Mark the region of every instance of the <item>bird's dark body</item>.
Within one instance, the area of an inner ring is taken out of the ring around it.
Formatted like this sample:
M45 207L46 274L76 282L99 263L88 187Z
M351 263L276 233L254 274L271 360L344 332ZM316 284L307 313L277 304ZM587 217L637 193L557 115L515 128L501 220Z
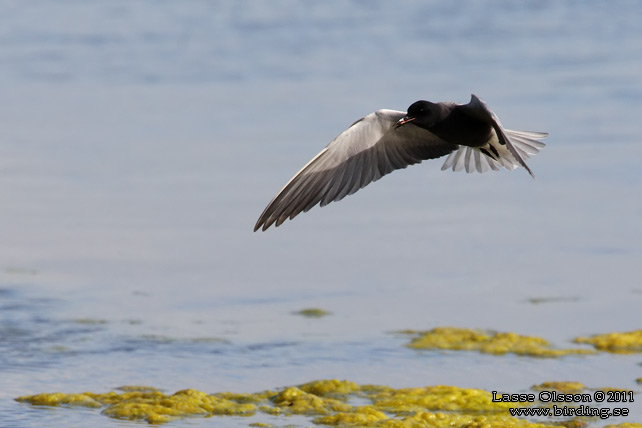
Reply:
M414 118L408 122L408 126L417 126L440 138L445 142L455 145L461 145L471 147L480 147L486 144L492 136L492 126L490 122L476 116L474 109L470 109L467 105L461 105L454 103L436 103L422 100L414 103L409 107L407 117Z
M489 123L469 117L459 108L455 107L450 111L446 117L431 127L426 128L431 133L452 144L461 145L472 147L482 147L492 136L493 128ZM422 126L418 123L417 126Z

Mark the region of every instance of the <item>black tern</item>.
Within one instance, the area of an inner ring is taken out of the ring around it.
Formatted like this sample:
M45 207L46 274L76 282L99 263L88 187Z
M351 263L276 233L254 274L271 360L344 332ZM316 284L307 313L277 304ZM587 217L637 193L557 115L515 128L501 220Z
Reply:
M510 170L522 166L534 177L525 160L538 153L546 145L538 140L548 136L543 132L516 131L503 128L498 118L479 97L473 94L469 103L440 102L418 101L412 104L406 112L384 109L376 111L356 121L310 161L286 184L267 206L256 223L254 231L262 228L263 232L272 225L279 226L287 219L292 219L302 212L306 212L316 205L324 206L331 202L340 200L391 172L425 160L437 158L448 155L441 169L445 170L450 168L454 171L481 172L503 168Z

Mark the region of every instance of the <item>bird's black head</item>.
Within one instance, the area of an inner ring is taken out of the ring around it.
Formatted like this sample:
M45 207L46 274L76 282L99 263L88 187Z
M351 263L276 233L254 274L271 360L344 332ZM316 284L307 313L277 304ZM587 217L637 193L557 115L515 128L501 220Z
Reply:
M443 119L444 115L443 109L441 104L429 102L429 101L422 100L414 103L408 108L406 116L397 122L396 128L412 121L414 124L423 128L430 128Z

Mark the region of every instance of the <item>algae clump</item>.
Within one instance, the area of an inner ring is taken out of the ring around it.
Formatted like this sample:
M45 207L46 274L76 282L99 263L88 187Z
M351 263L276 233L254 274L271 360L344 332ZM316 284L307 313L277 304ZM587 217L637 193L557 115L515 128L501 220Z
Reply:
M603 427L605 428L642 428L642 423L619 423L621 424L613 425L607 425Z
M33 405L48 406L59 406L63 405L87 407L97 408L102 407L102 404L89 395L84 393L78 394L68 394L57 392L55 393L46 393L29 396L24 396L16 398L16 401L29 403Z
M312 421L317 424L330 425L342 425L370 426L384 420L389 419L389 418L385 413L370 406L362 406L354 408L349 412L340 412L330 415L318 417Z
M438 327L428 331L418 332L404 332L415 336L407 346L416 349L432 349L478 351L484 353L500 355L510 353L524 356L541 357L557 357L572 354L591 354L595 351L584 349L553 349L547 340L539 337L521 335L510 332L498 332L451 327Z
M81 394L73 394L53 393L19 397L17 401L37 405L56 406L63 405L90 407L107 407L102 411L105 415L118 419L145 420L151 424L165 423L176 417L222 415L232 415L249 416L255 413L257 407L252 404L241 404L191 389L179 391L169 396L146 386L141 392L140 387L131 387L125 386L118 389L129 391L120 394L113 392L102 394L88 392Z
M537 391L554 390L564 393L577 393L582 391L586 389L586 386L581 383L577 382L570 382L558 381L556 382L545 382L538 385L533 385L532 389Z
M163 423L177 417L196 416L228 415L249 416L256 412L256 406L252 404L240 404L199 391L191 389L186 389L169 396L159 393L130 393L120 394L117 400L110 399L111 405L102 412L106 415L118 419L145 420L151 423Z
M501 414L479 414L428 412L424 411L420 411L411 416L404 418L398 422L391 420L387 423L377 425L377 428L408 428L425 427L448 428L454 427L477 428L510 427L513 428L560 428L560 425L554 425L535 423Z
M529 406L533 403L510 403L493 401L491 393L486 390L461 388L441 385L416 388L397 388L375 385L361 385L345 380L319 380L295 386L286 387L277 391L264 391L253 394L246 394L225 392L210 394L192 389L187 389L168 395L152 387L130 386L120 387L124 392L70 394L56 393L20 397L15 400L36 405L102 407L104 415L114 418L146 421L151 424L163 424L177 418L220 416L251 416L257 413L275 416L302 415L309 417L313 424L349 427L382 428L455 427L482 428L504 427L547 428L577 425L575 420L547 425L509 416L508 408L512 406ZM584 385L567 382L554 383L543 383L536 387L561 389L578 388ZM263 419L250 421L248 425L255 427L272 427ZM638 425L619 425L632 428Z
M300 389L306 392L320 396L327 397L332 397L343 396L354 392L359 391L360 387L356 383L344 380L339 380L334 379L330 380L320 380L309 382L299 386Z
M330 398L326 398L310 393L304 391L297 387L289 387L278 394L273 400L275 405L282 408L287 408L288 412L296 414L323 414L332 411L349 411L353 407L339 400Z
M486 412L505 411L510 407L514 407L516 403L498 402L493 402L491 393L483 390L462 388L451 386L438 385L421 388L406 388L400 389L388 388L370 395L375 408L391 413L400 414L425 410L467 411L478 412Z
M596 335L589 337L577 337L573 342L593 345L597 350L615 353L629 353L642 352L642 330L635 330L637 331L611 333Z
M294 312L293 313L293 314L298 315L309 318L319 318L327 316L331 314L331 313L322 309L318 308L307 308Z

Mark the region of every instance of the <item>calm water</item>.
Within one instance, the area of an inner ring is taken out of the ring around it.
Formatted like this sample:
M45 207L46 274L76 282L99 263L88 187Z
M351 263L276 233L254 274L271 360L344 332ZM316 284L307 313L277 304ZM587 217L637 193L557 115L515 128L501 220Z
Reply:
M45 392L104 392L124 384L149 384L171 392L180 389L251 392L323 378L337 378L402 387L442 384L519 392L544 381L575 380L594 388L610 386L639 390L641 355L604 355L547 360L474 354L415 352L390 331L452 325L540 335L563 347L575 336L642 329L642 143L642 29L639 2L355 2L327 1L313 5L301 2L13 1L0 5L0 427L104 427L137 425L109 419L96 411L34 408L13 402L15 396ZM551 132L546 149L529 163L538 178L534 182L524 170L481 175L440 172L441 159L398 172L336 204L312 211L263 234L251 230L264 206L292 174L354 120L380 107L403 110L416 99L465 102L473 92L486 100L508 128ZM178 421L171 426L245 426L258 419L230 418ZM322 319L303 319L291 312L317 306L334 314ZM642 398L631 405L631 418L606 422L642 422ZM529 304L531 298L552 299L547 303Z

